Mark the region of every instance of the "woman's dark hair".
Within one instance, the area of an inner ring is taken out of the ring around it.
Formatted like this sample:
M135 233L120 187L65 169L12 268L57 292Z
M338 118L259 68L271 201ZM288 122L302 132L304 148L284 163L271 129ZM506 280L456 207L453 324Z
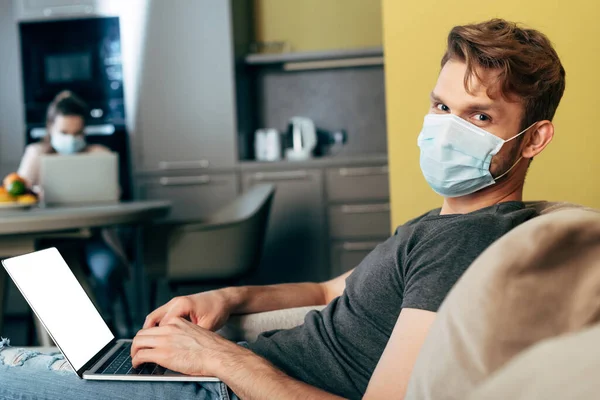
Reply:
M85 121L88 114L88 105L79 97L70 91L65 90L58 94L49 105L46 116L46 124L48 127L53 124L57 116L61 115L64 116L80 116Z

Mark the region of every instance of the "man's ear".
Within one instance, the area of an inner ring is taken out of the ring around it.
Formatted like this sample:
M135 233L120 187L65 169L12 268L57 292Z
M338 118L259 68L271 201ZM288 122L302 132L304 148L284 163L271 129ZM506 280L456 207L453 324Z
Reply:
M532 128L532 132L529 136L527 141L522 151L522 158L531 159L541 153L548 144L552 141L554 134L554 126L551 121L545 120L539 122Z

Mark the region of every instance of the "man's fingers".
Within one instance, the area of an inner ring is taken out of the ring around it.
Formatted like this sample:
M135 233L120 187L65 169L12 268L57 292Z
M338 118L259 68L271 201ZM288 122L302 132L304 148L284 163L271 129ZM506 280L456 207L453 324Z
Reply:
M167 325L165 326L157 326L145 329L143 329L137 332L136 337L141 336L156 336L174 334L177 328L173 325Z
M159 326L163 326L171 324L176 320L179 320L184 318L189 317L189 310L181 307L174 306L164 315L160 321Z
M131 357L133 358L140 349L149 348L155 348L160 346L163 342L163 336L151 335L139 335L134 338L132 343L131 350Z
M167 312L167 305L163 305L149 314L146 318L142 329L146 329L157 325L162 320L164 316Z
M164 350L152 349L140 349L132 358L132 364L134 368L138 368L145 363L155 363L167 368L163 363L164 358Z
M173 303L169 309L164 315L160 321L159 326L170 324L174 319L179 318L186 318L190 316L191 310L189 303L182 300L180 300Z

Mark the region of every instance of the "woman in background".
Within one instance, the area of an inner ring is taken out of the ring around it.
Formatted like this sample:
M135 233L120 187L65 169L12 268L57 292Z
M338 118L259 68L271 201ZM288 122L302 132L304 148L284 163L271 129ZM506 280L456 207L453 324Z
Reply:
M49 154L59 154L66 155L78 153L95 153L110 152L109 148L99 145L87 145L84 136L85 121L87 114L87 106L85 102L69 91L63 91L56 96L49 106L46 117L46 126L47 134L42 142L31 144L27 146L18 171L18 175L24 178L31 187L39 186L40 168L40 162L41 156Z
M84 130L88 108L85 102L70 91L63 91L57 95L48 108L46 119L47 134L42 142L31 144L27 146L17 174L24 178L29 186L34 187L39 186L41 157L48 154L67 155L81 153L108 153L109 149L101 145L87 144L84 135ZM113 299L119 290L123 289L123 280L126 276L125 265L127 261L119 241L107 232L97 230L84 244L85 261L91 272L93 289L99 308L109 326L113 327L114 321Z

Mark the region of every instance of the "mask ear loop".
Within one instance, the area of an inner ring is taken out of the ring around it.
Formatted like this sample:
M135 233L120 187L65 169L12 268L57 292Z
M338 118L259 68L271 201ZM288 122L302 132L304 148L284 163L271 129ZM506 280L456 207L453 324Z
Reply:
M519 158L509 169L499 176L495 178L494 177L494 181L496 181L500 179L504 176L508 174L522 159L524 157L519 157Z
M518 158L518 159L509 169L499 176L493 179L496 181L500 179L504 176L508 174L523 158L522 156ZM505 143L510 141L521 135L534 126L537 122L534 122L534 123L516 135L511 138L504 141Z
M504 143L508 142L514 139L523 134L537 123L537 121L536 121L528 127L523 130L514 136L504 141Z

